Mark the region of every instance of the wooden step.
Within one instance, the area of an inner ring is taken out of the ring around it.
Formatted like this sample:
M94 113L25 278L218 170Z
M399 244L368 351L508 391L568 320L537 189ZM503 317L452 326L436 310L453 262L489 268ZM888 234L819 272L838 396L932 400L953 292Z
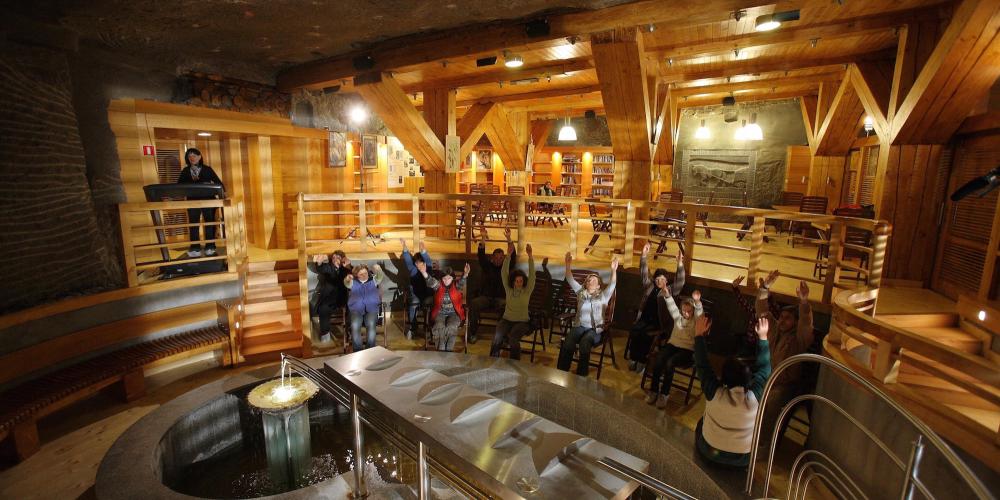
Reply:
M250 272L283 270L294 269L298 268L298 260L282 260L280 261L267 261L251 262L247 268Z
M964 331L957 327L938 327L909 327L905 330L917 334L929 340L972 354L982 354L983 345L982 340Z
M279 354L281 352L301 352L302 342L301 338L300 339L277 342L267 343L255 346L251 346L241 349L241 354L246 357L254 356L269 353Z
M267 272L249 273L247 277L247 282L248 286L263 285L276 285L286 283L297 283L299 279L298 270L284 272Z
M244 328L248 328L267 324L284 323L297 325L300 321L299 314L285 311L274 311L254 314L245 316L243 322Z
M282 312L295 313L299 312L300 306L299 300L296 296L295 298L279 298L276 300L249 303L245 306L245 310L247 317L258 313L275 312Z
M299 292L298 282L276 283L271 283L247 286L247 296L250 297L264 294L268 295L279 294L283 296L297 296Z
M976 422L982 425L988 429L993 430L1000 428L1000 410L994 409L991 410L987 409L964 406L959 404L946 404L946 406L958 412Z
M271 325L263 325L244 330L241 349L254 346L272 343L297 340L301 337L301 333L290 325L275 324Z

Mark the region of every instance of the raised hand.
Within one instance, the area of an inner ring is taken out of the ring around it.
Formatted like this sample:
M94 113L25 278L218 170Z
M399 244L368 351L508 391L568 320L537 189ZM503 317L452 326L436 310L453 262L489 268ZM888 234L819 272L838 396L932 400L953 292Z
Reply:
M354 278L355 277L351 274L348 274L345 279L346 279L347 284L349 285L353 282Z
M427 266L426 262L422 261L418 261L414 264L420 274L426 276L427 272Z
M422 240L419 244L419 248L421 253L426 252L427 250L426 245Z
M619 260L617 255L616 255L612 257L611 265L611 269L613 272L616 271L619 265Z
M692 299L696 302L700 302L701 300L701 292L698 290L694 290L692 293Z
M471 267L469 263L466 263L464 266L464 271L463 276L469 276L471 272Z
M801 281L796 291L796 293L801 303L808 303L809 295L809 290L808 286L805 281Z
M565 261L568 266L572 261L573 259L572 253L568 251L567 251L565 255Z
M527 244L525 248L525 250L528 256L531 257L533 253L533 250L531 244Z
M404 238L400 238L399 240L404 251L407 249L407 245L405 240Z
M735 279L734 279L732 283L733 287L739 287L745 279L745 276L740 275Z
M504 228L504 233L505 237L508 242L512 241L511 236L511 230L508 226L508 228Z
M351 260L345 255L342 259L342 265L345 267L351 267Z
M377 272L381 272L382 270L381 266L377 263L372 266L373 271ZM425 263L425 267L426 269L426 265Z
M762 340L766 340L769 329L769 322L767 317L760 317L755 328L758 338Z
M695 337L705 336L709 333L712 324L712 320L708 316L702 315L696 319L695 326Z
M780 270L772 270L768 275L764 283L764 287L769 288L773 285L780 276Z
M650 249L650 245L648 241L644 244L644 245L642 249L642 256L645 257L647 256Z

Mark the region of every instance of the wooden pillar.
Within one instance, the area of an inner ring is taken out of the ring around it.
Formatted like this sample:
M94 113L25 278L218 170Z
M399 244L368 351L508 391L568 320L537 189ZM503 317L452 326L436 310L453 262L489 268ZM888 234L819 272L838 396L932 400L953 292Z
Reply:
M249 205L253 214L250 235L252 243L258 247L266 249L272 248L275 222L274 190L272 173L271 150L271 138L267 136L253 136L248 138L248 152L249 174L251 190L249 194Z
M452 89L429 89L424 92L424 103L423 112L425 121L440 141L445 144L446 135L456 135L456 124L455 103L456 91ZM452 194L457 192L457 173L447 173L443 171L425 171L425 192L431 194ZM452 204L445 201L430 201L424 204L428 212L426 219L429 225L434 225L452 223L455 219L448 214ZM442 237L452 233L448 228L427 228L427 236Z

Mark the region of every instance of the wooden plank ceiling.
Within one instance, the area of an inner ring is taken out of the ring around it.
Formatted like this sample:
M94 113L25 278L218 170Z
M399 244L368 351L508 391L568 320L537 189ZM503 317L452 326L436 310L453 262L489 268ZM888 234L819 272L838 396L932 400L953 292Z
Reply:
M368 56L376 71L389 71L414 106L420 110L425 90L439 88L455 89L459 118L475 103L500 102L505 110L527 111L532 120L582 115L587 109L603 114L605 109L590 41L592 34L637 25L649 80L648 101L660 107L667 89L676 108L713 104L732 94L739 101L818 95L823 81L837 88L854 62L860 64L855 71L867 77L872 67L892 68L901 34L905 35L907 25L931 22L946 25L957 3L938 0L877 0L838 2L830 0L802 0L760 1L702 0L698 2L668 2L642 1L602 10L548 16L550 34L531 38L511 27L523 27L524 19L482 29L478 38L469 28L431 35L415 35L408 41L412 53L405 52L392 40L361 52L295 67L279 75L278 84L285 89L339 85L341 91L354 92L352 60ZM753 30L757 15L799 9L801 20L784 23L779 29L767 33ZM881 84L861 94L868 104L878 108L881 127L888 116L885 86ZM516 70L503 66L505 53L520 56L525 64ZM497 56L497 64L477 68L477 58ZM457 50L453 45L463 45L466 51ZM499 39L501 30L508 38Z

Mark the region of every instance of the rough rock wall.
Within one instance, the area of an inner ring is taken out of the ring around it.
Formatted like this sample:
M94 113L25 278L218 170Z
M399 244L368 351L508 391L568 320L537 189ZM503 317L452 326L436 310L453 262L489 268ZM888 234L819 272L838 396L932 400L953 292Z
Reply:
M289 95L277 91L273 86L201 73L191 73L178 79L178 84L174 102L195 106L239 112L271 115L283 117L289 117L291 99Z
M69 64L65 54L47 49L4 42L0 44L0 271L4 284L0 293L0 314L60 297L118 287L121 281L119 257L107 243L108 239L98 222L87 174L87 166L74 108Z

